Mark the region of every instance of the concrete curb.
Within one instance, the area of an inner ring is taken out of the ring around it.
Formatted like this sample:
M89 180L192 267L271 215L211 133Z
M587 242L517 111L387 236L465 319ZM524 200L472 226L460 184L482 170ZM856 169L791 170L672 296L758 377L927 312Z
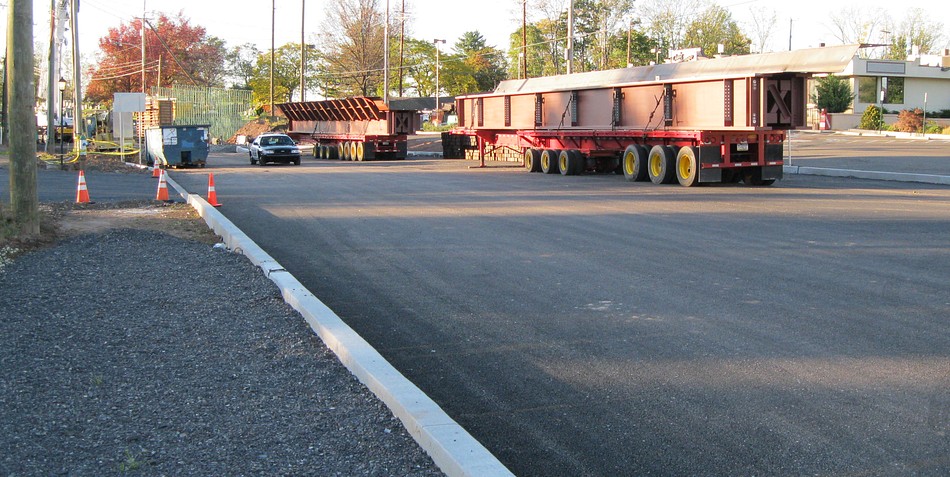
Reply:
M867 171L799 166L792 166L786 165L783 169L785 174L815 175L819 176L852 178L876 180L907 182L913 182L943 185L950 185L950 176L923 174L889 172Z
M208 204L201 196L189 193L166 175L168 185L174 188L189 203L217 234L221 236L229 249L243 254L279 287L286 302L304 316L311 328L338 357L345 366L379 398L383 401L445 474L452 476L514 476L511 472L463 428L444 412L437 404L382 357L374 348L347 325L329 308L310 292L275 260L216 209Z

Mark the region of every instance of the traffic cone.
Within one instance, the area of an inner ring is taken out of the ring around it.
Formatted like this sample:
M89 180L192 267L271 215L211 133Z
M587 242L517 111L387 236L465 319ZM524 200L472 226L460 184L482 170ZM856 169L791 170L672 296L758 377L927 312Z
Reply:
M217 198L214 181L213 173L209 173L208 188L208 203L215 207L219 207L223 204L217 202Z
M155 200L163 201L167 202L170 201L165 176L165 171L162 169L159 179L157 194Z
M84 172L80 169L79 174L78 185L77 190L76 203L91 203L90 197L88 191L87 186L84 175Z
M161 169L156 163L152 170L152 178L159 178L161 175Z

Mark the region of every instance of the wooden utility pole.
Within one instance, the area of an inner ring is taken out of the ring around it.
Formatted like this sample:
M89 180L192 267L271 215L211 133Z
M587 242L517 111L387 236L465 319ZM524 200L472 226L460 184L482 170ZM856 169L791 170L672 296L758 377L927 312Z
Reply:
M271 39L270 62L270 90L269 94L270 104L270 111L267 117L271 117L275 116L274 105L274 74L275 60L274 56L275 52L275 30L276 0L272 0L272 32Z
M33 30L33 0L10 0L7 34L7 54L10 59L5 83L9 85L10 139L10 196L15 223L21 233L28 235L38 235L40 231L39 226L39 216L36 163L36 119L34 113L35 94L33 73L34 69Z
M405 23L405 0L402 0L400 16L400 38L399 61L399 97L402 98L404 93L403 88L403 79L404 73L403 69L404 55Z
M301 34L300 65L300 100L301 102L305 101L305 60L306 56L305 45L305 0L301 0Z

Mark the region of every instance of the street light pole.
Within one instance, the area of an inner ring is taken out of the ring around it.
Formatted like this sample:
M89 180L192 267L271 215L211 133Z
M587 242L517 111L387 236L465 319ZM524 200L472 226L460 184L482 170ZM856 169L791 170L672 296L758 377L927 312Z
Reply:
M435 46L436 52L436 68L435 75L436 79L435 96L435 108L434 112L438 120L439 117L440 102L440 98L439 71L440 67L439 63L440 59L440 50L438 44L441 43L446 43L446 39L434 39L433 42Z

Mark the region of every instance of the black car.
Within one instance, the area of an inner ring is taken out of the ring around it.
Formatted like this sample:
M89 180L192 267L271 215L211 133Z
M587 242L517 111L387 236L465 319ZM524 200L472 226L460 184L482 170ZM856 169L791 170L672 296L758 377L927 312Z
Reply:
M296 165L300 165L301 154L300 149L290 137L284 134L274 133L269 133L258 136L249 146L250 164L258 164L262 166L269 162L293 163Z

